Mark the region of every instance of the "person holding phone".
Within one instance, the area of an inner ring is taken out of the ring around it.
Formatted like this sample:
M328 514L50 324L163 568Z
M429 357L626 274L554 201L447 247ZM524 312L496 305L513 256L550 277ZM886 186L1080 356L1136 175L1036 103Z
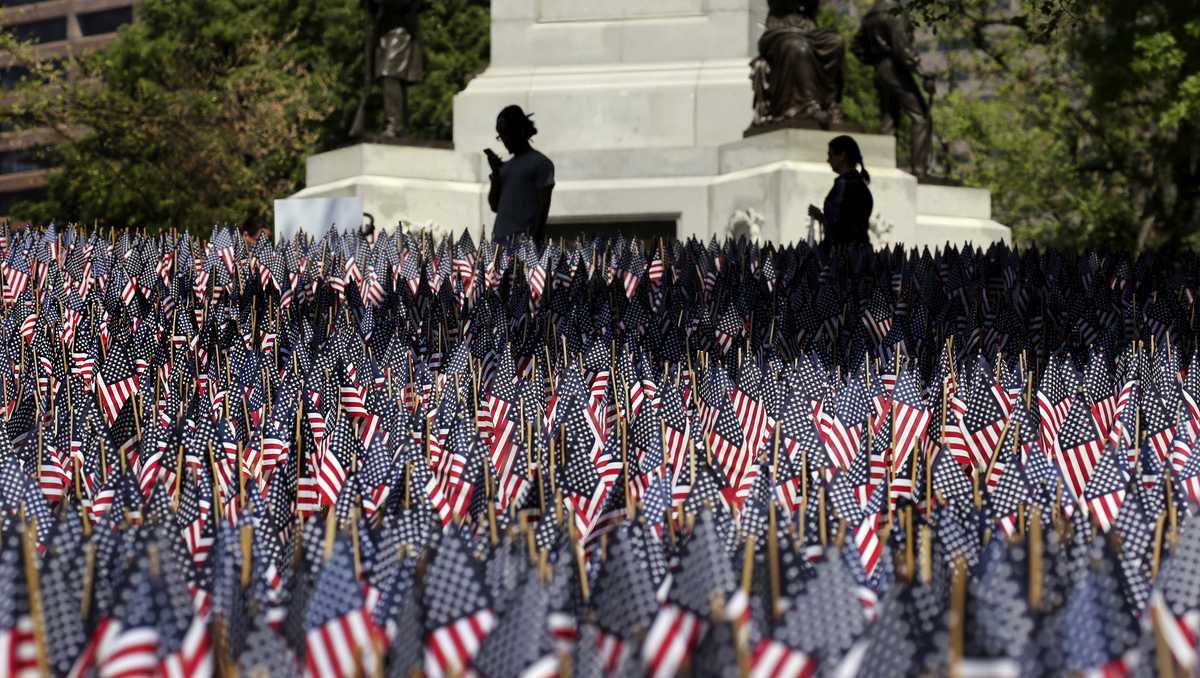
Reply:
M497 138L512 156L508 161L504 161L490 148L484 150L491 172L490 177L489 206L496 215L491 237L496 241L524 233L538 240L543 239L555 182L554 164L549 158L532 147L530 141L537 131L532 120L519 106L513 105L503 109L498 116L496 124Z

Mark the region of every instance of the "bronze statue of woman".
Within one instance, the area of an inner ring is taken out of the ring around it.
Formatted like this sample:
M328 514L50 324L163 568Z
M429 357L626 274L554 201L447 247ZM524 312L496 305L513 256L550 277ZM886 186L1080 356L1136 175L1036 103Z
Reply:
M769 12L764 33L759 42L759 56L751 63L755 100L755 126L811 121L826 129L841 122L843 118L840 106L844 85L845 42L836 31L817 27L816 20L820 0L768 0Z

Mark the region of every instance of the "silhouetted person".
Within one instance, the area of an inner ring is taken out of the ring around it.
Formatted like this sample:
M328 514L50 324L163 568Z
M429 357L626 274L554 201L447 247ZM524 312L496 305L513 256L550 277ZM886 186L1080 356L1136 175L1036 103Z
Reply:
M829 143L827 159L832 170L838 175L833 187L825 199L823 210L811 204L808 215L823 224L824 235L823 244L835 245L869 244L869 222L873 209L873 198L868 186L870 180L858 144L849 136L844 135L833 138Z
M538 132L533 123L520 107L513 105L502 110L498 116L496 125L497 137L513 157L503 162L490 148L484 150L492 172L490 176L489 206L497 214L491 234L495 241L522 233L528 234L539 240L543 238L555 182L554 164L549 159L530 145L530 139Z
M375 239L375 220L372 214L364 212L363 215L366 218L360 227L359 232L360 236L369 243L374 243Z

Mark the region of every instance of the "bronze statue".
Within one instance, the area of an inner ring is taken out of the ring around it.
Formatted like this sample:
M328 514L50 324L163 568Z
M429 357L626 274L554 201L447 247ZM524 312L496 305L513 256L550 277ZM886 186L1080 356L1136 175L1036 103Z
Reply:
M408 103L408 86L423 81L425 73L424 49L419 35L419 14L425 4L424 0L361 0L370 22L366 43L365 87L350 131L351 138L362 138L366 125L366 104L375 80L381 81L386 123L383 136L397 139L407 129L409 120Z
M899 11L894 0L877 0L865 16L852 48L857 58L864 63L875 67L875 81L881 114L881 131L886 134L893 134L899 125L901 115L908 117L911 125L911 161L913 174L923 179L928 176L932 142L931 97L934 92L933 79L921 75L919 57L914 47L912 27L905 14Z
M815 22L820 0L768 0L769 11L765 32L759 41L759 56L751 62L755 114L753 127L802 126L815 124L825 130L842 123L843 117L840 105L844 86L845 43L841 36L834 30L818 28Z

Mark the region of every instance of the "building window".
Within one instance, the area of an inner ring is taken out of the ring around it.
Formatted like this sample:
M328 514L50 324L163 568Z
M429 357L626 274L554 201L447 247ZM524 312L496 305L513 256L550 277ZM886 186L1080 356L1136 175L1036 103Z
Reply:
M24 66L15 65L0 69L0 86L5 90L13 89L30 75L30 69Z
M23 42L43 43L67 40L67 21L65 16L43 20L10 25L7 29L15 38Z
M121 7L112 9L87 13L78 15L78 20L82 34L86 36L98 35L116 32L120 26L132 23L133 19L133 7Z
M8 174L38 170L51 168L57 164L57 159L53 150L48 147L30 147L0 152L0 174Z
M0 214L7 215L12 213L14 208L18 203L25 202L42 200L46 194L46 190L42 188L38 188L4 193L0 193Z
M955 37L954 38L942 36L938 40L938 50L943 52L964 50L972 48L972 43L969 37L965 36Z

